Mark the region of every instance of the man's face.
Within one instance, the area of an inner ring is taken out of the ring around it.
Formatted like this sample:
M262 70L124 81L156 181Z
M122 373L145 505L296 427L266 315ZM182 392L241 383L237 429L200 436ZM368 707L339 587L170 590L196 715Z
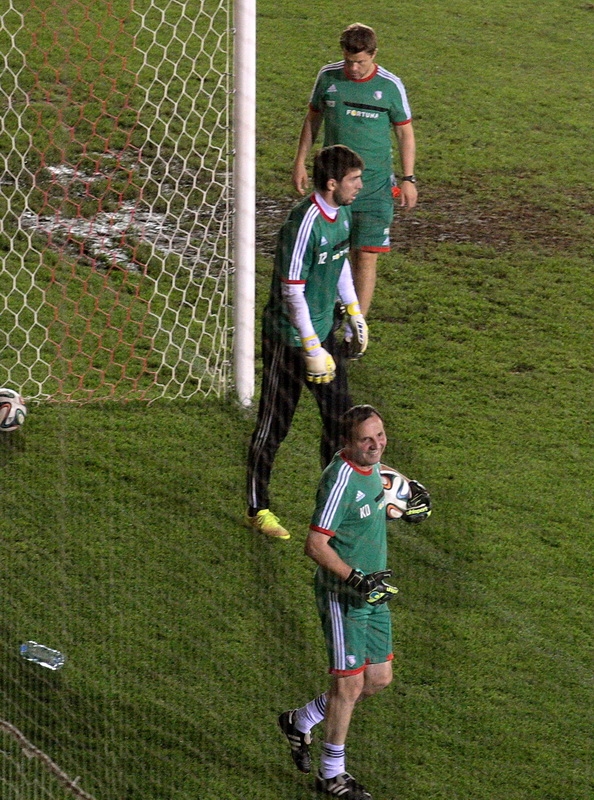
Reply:
M377 51L371 54L364 51L354 54L343 50L344 64L344 70L347 76L351 80L362 80L368 77L374 69L374 61Z
M345 457L357 466L363 468L367 468L379 463L386 446L387 440L382 421L377 415L372 415L355 429L352 441L346 443L344 450Z
M340 182L333 182L332 197L333 203L337 206L346 206L352 204L363 185L362 180L362 171L359 169L350 171Z

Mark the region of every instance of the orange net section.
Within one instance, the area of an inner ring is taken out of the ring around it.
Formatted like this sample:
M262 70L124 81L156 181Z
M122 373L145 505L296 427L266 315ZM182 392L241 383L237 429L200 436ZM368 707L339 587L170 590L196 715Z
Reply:
M107 398L148 399L225 392L229 364L231 180L231 30L229 5L207 0L198 7L177 1L125 0L101 3L90 0L8 0L0 14L0 47L5 65L0 75L0 251L5 265L0 274L0 384L18 388L24 396L84 401Z

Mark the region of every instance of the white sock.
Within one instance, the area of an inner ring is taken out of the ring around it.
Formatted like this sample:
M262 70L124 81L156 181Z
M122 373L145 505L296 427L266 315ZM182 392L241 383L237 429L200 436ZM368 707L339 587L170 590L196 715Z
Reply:
M295 726L301 733L309 733L313 727L324 719L326 704L326 695L322 694L311 701L304 706L296 710L293 720Z
M322 777L326 779L342 774L346 771L346 749L345 745L337 745L330 743L324 742L322 746L320 766L320 772Z

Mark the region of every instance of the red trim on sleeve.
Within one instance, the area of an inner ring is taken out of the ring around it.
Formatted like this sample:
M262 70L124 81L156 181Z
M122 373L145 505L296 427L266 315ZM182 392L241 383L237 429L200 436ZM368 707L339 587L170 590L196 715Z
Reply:
M310 525L310 530L312 531L321 533L330 537L333 537L336 533L332 531L327 529L324 529L318 526L312 525Z
M397 127L399 126L403 126L412 123L412 119L406 119L408 120L393 123L393 125Z
M391 248L389 247L379 247L367 246L363 246L358 249L364 252L382 253L386 252L390 252Z
M290 285L301 285L306 284L307 280L292 280L285 278L280 277L281 283L284 283Z

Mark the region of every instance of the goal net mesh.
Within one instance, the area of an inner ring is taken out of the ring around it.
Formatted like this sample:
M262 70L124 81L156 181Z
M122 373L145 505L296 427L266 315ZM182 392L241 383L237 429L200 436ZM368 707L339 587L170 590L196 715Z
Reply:
M105 0L3 0L0 11L0 235L0 384L16 388L26 397L81 402L107 398L148 400L225 393L229 376L231 173L232 24L229 0Z

